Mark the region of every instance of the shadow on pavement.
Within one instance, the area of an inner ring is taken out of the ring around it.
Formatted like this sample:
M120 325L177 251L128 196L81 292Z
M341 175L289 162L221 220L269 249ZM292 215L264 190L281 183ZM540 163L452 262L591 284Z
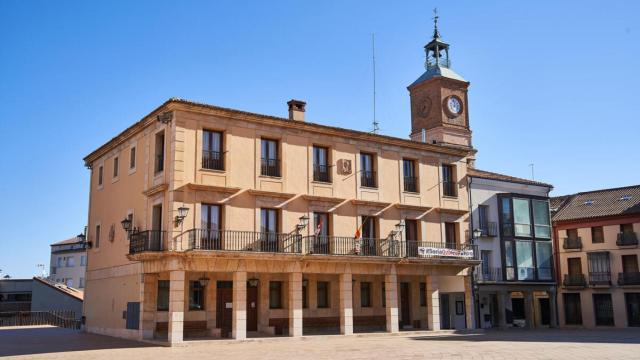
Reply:
M115 349L149 347L155 346L145 343L99 335L85 333L80 331L54 327L13 327L9 328L0 328L0 357L7 356L27 355L76 351L81 351L105 349Z
M640 328L638 329L604 329L600 330L572 329L550 329L528 330L521 329L497 330L487 330L479 332L470 333L466 332L442 334L442 335L435 334L426 336L421 336L411 337L412 340L427 341L460 341L483 342L497 341L502 342L536 342L543 343L548 342L553 343L557 342L574 343L601 343L624 344L640 344Z

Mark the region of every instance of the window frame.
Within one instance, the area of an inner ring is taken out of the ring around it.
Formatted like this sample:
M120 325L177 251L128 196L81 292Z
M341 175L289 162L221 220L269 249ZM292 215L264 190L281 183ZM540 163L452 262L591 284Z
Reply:
M441 163L440 170L442 178L441 182L442 184L442 193L443 197L456 198L458 197L457 181L456 168L455 164ZM449 184L451 185L444 185ZM450 186L450 188L447 187Z
M282 281L269 281L269 309L283 309L282 288Z
M136 170L137 164L137 146L131 146L129 152L129 171L130 173Z
M113 169L112 178L113 180L117 180L119 177L119 156L115 156L113 159Z
M266 137L260 137L260 176L264 176L278 178L282 178L281 157L280 140ZM270 170L268 169L274 169L273 174L269 174ZM271 148L275 153L275 157L272 157L272 153ZM273 143L274 145L272 148L269 143ZM276 163L272 166L271 162Z
M360 307L363 308L368 308L372 307L372 283L367 281L360 281Z
M402 158L403 187L404 192L416 193L420 193L419 179L417 161L411 158ZM413 183L414 189L407 189L408 182L409 184ZM409 174L407 174L407 170L409 170ZM410 178L412 180L406 180Z
M206 286L202 286L198 280L190 280L189 282L188 311L202 311L206 310Z
M201 153L202 157L201 162L201 168L207 170L225 171L225 135L224 131L209 129L202 129L202 138ZM218 158L210 162L213 164L218 164L219 167L211 166L212 167L206 166L205 159L205 152L213 153L218 152ZM215 135L219 136L219 145L217 151L214 146L215 140ZM208 142L209 146L208 148L205 148L205 144Z
M322 309L326 308L330 308L331 304L330 303L330 283L327 281L316 281L316 307ZM322 287L322 293L320 292Z
M170 280L165 280L159 279L157 282L156 310L157 311L169 311L169 302L170 284ZM166 297L166 306L164 306L164 300Z
M372 152L360 151L360 187L376 189L378 188L377 170L377 154ZM365 168L365 164L370 164L370 165ZM367 173L370 173L370 176L367 176ZM365 159L369 159L366 162Z
M330 152L330 148L326 146L318 145L312 145L312 167L313 181L316 182L328 183L332 183L331 165ZM319 154L324 150L324 164L320 163L322 158ZM325 167L324 173L327 175L323 175L321 167Z

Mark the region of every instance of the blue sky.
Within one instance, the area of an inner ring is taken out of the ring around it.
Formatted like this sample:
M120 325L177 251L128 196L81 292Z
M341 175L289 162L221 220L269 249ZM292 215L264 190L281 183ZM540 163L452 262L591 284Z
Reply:
M0 1L0 193L4 205L0 209L0 270L17 278L35 275L38 263L49 264L49 244L81 233L87 217L88 173L81 158L172 96L272 115L286 116L286 101L292 98L306 100L309 121L369 131L372 117L371 33L376 33L377 81L377 112L382 133L407 138L410 128L408 85L423 72L423 47L432 34L432 8L439 7L442 38L450 43L453 68L471 82L469 110L479 168L530 178L529 163L535 163L535 178L554 184L558 194L640 183L639 115L640 2L596 1L565 2L389 1L180 1Z

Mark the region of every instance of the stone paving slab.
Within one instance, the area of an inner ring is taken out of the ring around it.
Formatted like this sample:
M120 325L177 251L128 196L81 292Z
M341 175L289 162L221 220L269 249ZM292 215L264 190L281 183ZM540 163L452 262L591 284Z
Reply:
M190 341L179 347L167 347L50 327L23 327L19 328L0 328L0 357L27 359L97 359L111 360L125 358L138 360L179 359L287 359L368 359L506 359L640 359L640 329L616 330L542 330L478 331L467 333L441 332L409 332L398 335L377 334L348 336L310 336L298 338L284 338L258 339L238 342L214 340Z

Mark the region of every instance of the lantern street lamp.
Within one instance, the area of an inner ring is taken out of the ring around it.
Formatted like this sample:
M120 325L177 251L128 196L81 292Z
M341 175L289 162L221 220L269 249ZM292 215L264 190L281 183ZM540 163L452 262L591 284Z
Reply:
M473 230L473 233L474 239L477 239L481 237L483 232L482 229L478 228L477 228Z
M129 232L131 230L132 222L130 218L128 217L125 218L125 219L121 221L121 224L123 228L126 232Z
M296 225L296 232L298 233L302 230L307 226L309 221L309 217L306 215L304 215L299 218L300 223Z
M178 215L176 215L175 220L176 226L181 224L184 220L188 214L189 210L189 208L183 205L177 209L178 213Z
M206 287L209 283L209 278L205 277L203 273L203 276L198 279L198 281L199 283L202 288Z

